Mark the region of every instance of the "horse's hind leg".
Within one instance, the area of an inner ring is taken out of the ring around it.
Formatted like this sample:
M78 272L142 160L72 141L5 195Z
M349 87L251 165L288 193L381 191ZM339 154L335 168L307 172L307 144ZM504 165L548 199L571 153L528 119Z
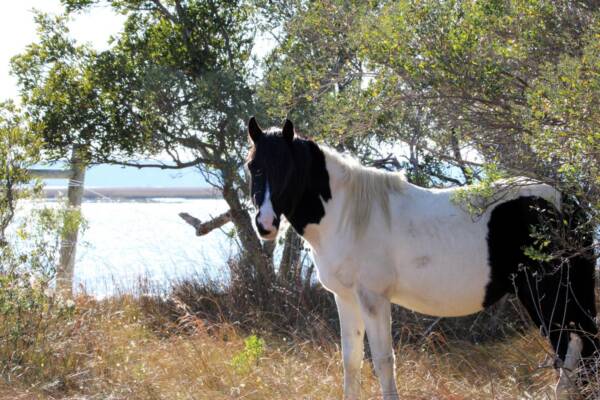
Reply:
M579 394L575 383L576 379L576 370L581 358L581 353L583 348L583 344L580 337L574 333L570 333L567 351L561 368L559 368L559 379L555 388L555 391L557 400L568 400L574 398Z
M521 269L515 279L517 295L535 323L539 326L542 333L548 337L557 356L556 366L560 368L561 377L557 386L557 396L562 399L568 399L573 389L573 382L576 376L571 371L578 368L581 358L588 359L594 356L598 348L597 328L595 322L594 270L592 265L583 264L573 260L570 265L567 261L560 267L555 268L551 265L546 265L535 273L530 269Z

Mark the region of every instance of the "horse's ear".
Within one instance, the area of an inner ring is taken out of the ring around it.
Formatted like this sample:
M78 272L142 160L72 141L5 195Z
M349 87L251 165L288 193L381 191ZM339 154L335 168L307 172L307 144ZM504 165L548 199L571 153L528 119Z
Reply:
M286 119L282 132L282 134L285 140L290 143L293 141L294 135L294 127L292 122L288 119Z
M248 123L248 132L251 139L254 143L257 143L260 138L263 134L263 133L256 120L254 116L252 117L251 117Z

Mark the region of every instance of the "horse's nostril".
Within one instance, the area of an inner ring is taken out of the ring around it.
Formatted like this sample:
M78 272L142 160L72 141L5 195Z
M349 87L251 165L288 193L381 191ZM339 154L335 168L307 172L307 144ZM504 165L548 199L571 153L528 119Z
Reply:
M267 235L271 233L269 230L264 229L264 227L259 223L257 223L257 227L259 234L264 235L262 236Z

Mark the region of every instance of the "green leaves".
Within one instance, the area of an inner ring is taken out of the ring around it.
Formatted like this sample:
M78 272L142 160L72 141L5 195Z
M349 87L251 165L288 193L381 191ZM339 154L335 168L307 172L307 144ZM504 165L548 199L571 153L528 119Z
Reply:
M267 61L266 80L259 92L272 116L290 110L302 130L366 155L374 143L407 144L410 155L404 164L411 179L423 185L438 184L436 176L445 176L446 182L460 183L453 168L459 167L467 182L482 172L477 168L468 170L460 151L476 152L481 163L491 165L512 175L527 175L559 186L563 191L585 197L584 204L597 204L600 197L600 145L598 108L600 88L599 69L600 9L574 1L433 1L384 1L348 9L345 3L335 1L305 4L284 25L284 39Z
M244 349L235 355L232 359L232 364L236 370L240 373L246 374L249 373L263 355L265 348L265 341L255 335L251 335L244 340Z
M248 24L250 9L246 2L225 0L216 2L196 0L182 2L141 0L65 1L68 12L79 12L99 3L107 4L127 16L122 32L114 38L113 47L100 53L77 43L70 37L67 27L68 16L52 18L40 13L36 18L39 28L39 40L13 59L13 70L18 79L32 130L42 135L50 157L55 159L66 158L72 145L80 144L89 150L91 163L127 161L132 158L145 158L165 151L174 158L175 167L203 164L208 169L223 165L224 160L230 160L233 170L242 162L240 141L245 139L240 133L241 123L252 113L253 103L247 67L252 41L252 33ZM188 148L184 153L192 155L190 159L180 159L181 148Z
M362 95L360 89L363 73L353 30L358 26L361 15L369 10L372 6L365 2L317 2L301 7L293 18L287 21L281 43L265 61L265 74L264 83L259 89L259 95L274 123L287 116L296 121L300 131L312 134L332 135L343 141L342 134L347 132L352 123L358 99Z
M14 216L18 200L29 195L31 191L23 188L29 183L30 179L27 169L39 161L41 141L39 137L24 128L21 112L13 103L0 103L0 261L4 250L8 250L7 245L6 231ZM2 267L0 262L0 271Z
M244 155L243 121L257 112L266 116L269 124L278 125L283 117L293 118L299 131L356 153L366 160L388 157L381 148L404 149L397 166L404 167L410 180L424 186L468 183L487 174L479 165L490 165L511 175L527 175L559 186L563 191L585 197L585 205L600 203L600 119L598 107L600 88L600 11L588 3L566 0L554 1L362 1L292 2L277 1L63 0L71 13L102 3L127 16L125 26L108 51L98 53L69 39L65 17L52 18L39 14L40 40L13 61L32 130L42 134L53 158L64 157L71 143L81 143L89 147L94 161L118 160L166 152L176 159L175 165L191 165L179 159L181 147L219 184L225 172L242 192L245 186L236 173ZM278 44L262 65L263 70L255 74L248 63L257 27L272 26ZM471 164L462 156L469 152L476 154L477 163Z
M600 174L600 112L597 106L600 100L600 22L596 21L594 25L588 27L588 32L582 38L583 48L580 54L564 54L554 63L547 63L541 66L540 75L532 82L527 99L530 110L527 121L527 127L536 134L527 137L528 142L544 160L557 166L557 172L562 179L574 186L583 186L582 196L585 186L589 190L594 187L598 190L597 178Z
M31 44L24 53L13 58L12 67L20 85L22 98L29 122L29 128L43 137L49 157L55 159L66 158L73 144L80 144L94 150L93 155L103 155L125 147L122 132L116 132L109 124L113 110L97 84L96 66L97 54L88 47L77 45L69 36L67 25L67 17L52 18L43 14L36 14L36 20L38 24L39 42Z

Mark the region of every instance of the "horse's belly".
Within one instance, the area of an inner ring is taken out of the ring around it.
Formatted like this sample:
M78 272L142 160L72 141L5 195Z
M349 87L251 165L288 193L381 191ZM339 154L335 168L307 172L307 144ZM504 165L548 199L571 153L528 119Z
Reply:
M480 311L483 307L486 286L489 282L490 273L487 250L485 226L470 223L456 224L435 225L422 223L420 228L412 228L411 232L403 232L401 228L388 232L372 232L367 244L339 246L313 253L321 283L329 290L338 294L351 294L359 287L381 294L394 303L421 313L436 316L462 316Z
M427 293L418 293L403 291L398 293L392 294L390 300L394 303L411 310L427 315L443 317L454 317L463 316L475 313L482 310L483 298L477 292L467 293L451 296L437 295L431 292Z
M442 316L459 316L471 314L480 311L483 307L486 288L489 282L490 271L487 261L487 252L484 244L475 239L460 246L449 247L434 241L426 248L415 245L410 252L405 248L401 258L396 258L397 283L393 295L389 296L393 302L415 311L429 315Z
M421 313L439 316L458 316L471 314L482 310L486 287L489 282L490 272L486 239L487 229L485 219L475 223L468 219L457 215L451 218L435 218L420 220L414 218L406 224L400 226L396 232L398 239L392 248L397 280L396 290L391 298L392 302Z

